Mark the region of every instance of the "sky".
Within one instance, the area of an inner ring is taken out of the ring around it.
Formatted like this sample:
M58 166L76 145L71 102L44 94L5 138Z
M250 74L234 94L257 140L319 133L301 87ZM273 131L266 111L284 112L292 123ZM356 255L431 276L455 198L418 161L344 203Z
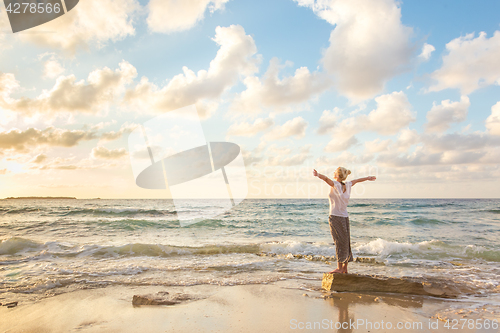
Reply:
M352 196L358 198L500 198L500 2L493 0L472 1L316 0L81 0L75 8L59 18L29 30L12 33L4 4L0 2L0 198L22 196L68 196L80 198L170 198L172 191L144 189L136 185L129 134L154 117L192 105L196 107L206 142L232 142L240 146L250 198L325 198L330 187L311 175L314 168L332 178L338 165L352 170L348 180L374 175L378 180L355 185Z

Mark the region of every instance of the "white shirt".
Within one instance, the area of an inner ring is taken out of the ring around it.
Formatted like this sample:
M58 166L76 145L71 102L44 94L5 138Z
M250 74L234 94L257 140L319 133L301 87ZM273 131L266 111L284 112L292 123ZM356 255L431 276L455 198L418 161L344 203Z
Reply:
M330 215L348 217L347 206L350 198L352 183L351 181L345 183L346 190L343 193L342 184L334 180L332 180L334 184L329 194L330 210Z

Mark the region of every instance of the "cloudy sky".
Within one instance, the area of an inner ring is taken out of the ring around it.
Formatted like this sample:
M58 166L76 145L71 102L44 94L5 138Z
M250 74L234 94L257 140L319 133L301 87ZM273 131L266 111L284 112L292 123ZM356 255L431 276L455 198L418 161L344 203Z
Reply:
M130 164L128 136L136 126L163 113L195 103L207 141L230 141L242 147L248 181L249 197L325 197L328 187L312 176L312 167L330 176L339 164L353 171L350 179L375 174L378 181L357 186L353 196L361 198L500 198L500 4L497 0L467 1L318 0L81 0L77 7L60 18L24 32L12 34L3 1L0 5L0 196L74 196L80 198L167 198L170 192L137 188Z

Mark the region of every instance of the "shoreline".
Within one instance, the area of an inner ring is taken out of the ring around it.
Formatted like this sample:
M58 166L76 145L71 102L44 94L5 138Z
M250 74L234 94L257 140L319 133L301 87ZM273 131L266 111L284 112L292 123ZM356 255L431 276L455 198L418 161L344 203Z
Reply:
M344 324L343 332L377 332L390 331L389 324L395 332L397 325L406 325L403 332L443 332L446 318L454 320L478 318L487 319L481 313L460 315L457 305L464 309L470 308L471 302L464 300L446 300L423 296L376 293L325 292L315 285L307 287L300 281L285 280L268 284L257 284L230 286L202 285L183 287L148 286L111 286L99 289L86 289L68 292L29 303L21 303L15 308L0 307L0 331L12 333L19 332L136 332L140 330L147 332L259 332L336 331ZM132 306L132 296L165 292L189 295L194 299L174 305ZM494 332L498 330L473 330L465 328L463 332Z

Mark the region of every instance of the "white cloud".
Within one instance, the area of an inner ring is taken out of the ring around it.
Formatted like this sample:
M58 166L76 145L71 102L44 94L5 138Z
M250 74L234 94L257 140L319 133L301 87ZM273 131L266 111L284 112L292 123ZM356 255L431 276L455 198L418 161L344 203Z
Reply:
M263 160L263 158L262 156L258 156L256 152L252 151L253 152L246 150L242 150L242 153L245 164L245 166L252 166L257 164Z
M113 156L114 151L110 151L112 154L106 154L107 149L105 148L103 153L105 157L95 157L91 154L93 158L87 158L76 161L74 157L70 158L62 158L58 157L43 165L38 167L34 166L29 169L35 170L35 174L41 170L64 170L68 171L79 170L93 170L112 169L116 170L123 164L117 164L116 162L112 162L97 164L95 162L96 159L100 159L115 160L121 158L120 154L121 149L117 149L117 153ZM123 149L126 155L128 153ZM96 148L102 148L101 146ZM95 186L101 186L100 184Z
M280 155L277 155L269 156L266 160L265 166L293 166L302 165L307 159L311 157L311 155L307 153L298 153L300 154L288 155L288 154L284 156Z
M319 120L319 126L317 132L318 135L326 134L332 131L332 130L336 125L339 120L339 115L340 109L335 107L332 111L328 110L324 110Z
M410 147L419 143L421 138L417 131L415 130L411 130L408 128L401 130L399 135L395 143L395 148L399 151L407 151Z
M310 152L312 145L304 145L299 148L279 147L274 144L268 145L266 141L261 141L258 147L257 147L251 151L243 150L245 163L247 166L268 167L287 167L301 165L308 159L312 157ZM279 181L283 181L284 174L283 173L283 169L275 169L277 173L271 172L273 175L266 175L266 181L271 181L272 176L276 176L281 172L282 173ZM261 171L257 171L258 177L262 175ZM256 170L250 170L248 171L251 173ZM290 173L284 172L288 175Z
M337 125L334 131L333 138L349 138L358 133L364 131L372 131L382 135L393 135L397 133L403 128L407 127L409 123L416 120L411 110L411 106L404 92L393 92L393 93L380 96L376 98L377 108L373 110L367 115L359 115L345 119Z
M431 135L427 134L421 135L418 142L415 142L415 135L408 131L406 137L413 137L413 143L419 143L413 151L408 153L408 150L403 150L403 153L392 150L386 153L381 153L377 160L381 165L393 167L403 167L435 165L484 164L489 164L500 163L500 155L498 152L500 145L500 138L491 136L484 133L461 134L457 133L442 135Z
M377 161L380 165L390 167L406 167L413 166L436 165L441 164L442 153L429 153L420 150L409 154L404 154L390 153L382 154L378 156Z
M269 118L264 119L258 118L251 124L246 122L240 123L235 123L231 125L228 129L227 134L229 136L238 136L253 137L258 133L263 131L274 125L273 119Z
M330 36L330 45L324 55L323 62L327 71L335 75L337 80L336 85L341 93L353 100L361 100L370 98L382 91L386 82L391 78L407 69L415 52L415 47L410 43L410 38L413 33L412 28L403 25L401 21L401 11L398 1L392 0L352 0L348 1L338 0L296 0L299 5L310 7L319 16L335 26Z
M264 139L267 141L278 140L284 139L290 137L295 137L299 140L305 136L305 131L307 127L308 123L301 117L297 117L284 123L283 125L274 127L272 130L264 135Z
M447 55L443 56L443 63L442 67L431 74L431 78L437 82L428 89L430 91L438 91L449 88L458 88L464 96L482 87L500 83L500 50L500 31L495 31L494 36L488 39L485 32L481 32L477 38L474 38L474 33L454 39L445 46L448 51Z
M415 121L415 118L411 110L411 106L406 96L403 92L394 92L391 94L383 95L376 98L377 108L368 114L368 116L358 116L360 122L365 124L368 129L383 135L392 135L397 133L402 128L406 127L411 122Z
M24 131L13 129L7 132L0 132L0 148L5 149L10 149L21 152L26 151L28 148L45 145L49 146L72 147L77 145L82 141L97 139L98 135L94 131L72 130L67 130L51 127L44 130L40 130L35 128L30 128Z
M387 167L379 168L379 172L383 174L384 181L399 183L403 190L401 194L406 195L406 193L424 183L425 191L422 196L429 197L428 184L432 184L433 190L432 189L433 196L451 197L449 193L439 191L445 189L451 190L454 197L458 196L467 197L474 195L469 192L463 192L463 182L479 184L482 183L481 189L487 181L493 190L493 197L495 197L495 182L500 176L500 168L492 164L454 164L440 165L431 164L424 165L393 167Z
M477 164L485 163L482 159L487 155L486 151L470 151L466 152L462 151L447 151L439 153L433 153L420 149L412 153L408 154L387 153L387 154L380 154L377 160L381 165L393 167L406 167L415 166L438 165ZM500 161L496 161L497 164Z
M137 75L136 69L126 61L121 61L120 68L114 71L106 67L102 69L96 70L90 73L86 83L82 80L78 82L74 75L64 76L58 77L54 86L51 90L44 90L38 97L33 99L24 97L17 99L11 98L10 94L20 87L13 74L6 74L0 75L0 106L8 110L14 111L30 115L36 113L78 112L95 113L101 110L114 100Z
M111 150L103 146L93 147L91 154L92 157L96 159L110 159L108 160L118 159L122 158L128 155L128 152L123 148L115 149L111 149Z
M257 51L253 38L245 33L244 29L238 25L232 25L228 27L217 27L214 40L220 47L215 58L211 62L208 70L201 70L197 73L183 66L183 74L179 74L173 77L164 87L160 88L143 77L137 86L127 91L124 98L124 102L133 106L144 112L163 112L180 108L197 102L197 106L203 107L203 103L212 103L212 109L216 107L221 94L235 84L241 75L250 75L257 71L257 59L253 57Z
M39 154L33 158L30 162L33 163L38 164L42 163L47 159L47 155L43 154Z
M59 62L53 57L52 57L44 63L43 77L47 78L55 78L62 74L65 70Z
M24 153L30 151L32 152L37 147L49 146L54 147L75 147L83 141L97 140L110 141L115 140L127 133L129 133L133 125L126 124L122 126L119 132L110 132L98 133L95 128L78 130L71 130L52 127L48 127L42 130L35 128L28 128L24 130L14 129L0 132L0 150L11 150L17 152Z
M359 141L353 136L347 139L337 138L336 139L334 135L334 138L329 142L325 148L325 152L337 152L346 150L355 145L358 144Z
M306 102L311 98L320 94L331 86L331 81L325 74L318 72L311 73L306 67L297 68L294 75L279 79L279 72L282 67L276 57L270 60L269 68L262 78L253 76L245 78L244 82L246 89L235 100L231 108L234 112L247 113L258 113L263 111L262 108L271 107L276 111L281 111L286 110L285 106Z
M376 139L371 141L366 141L365 144L366 151L369 153L378 153L387 150L393 141L391 139L383 140L379 138Z
M0 71L0 101L2 100L11 102L10 95L10 94L19 88L19 84L16 80L14 74L8 73L1 73Z
M185 30L189 29L196 25L196 23L203 19L205 13L208 8L211 13L224 8L224 4L230 0L150 0L148 6L149 12L147 22L150 29L154 32L161 32L166 33Z
M479 133L464 134L454 133L443 135L422 135L420 140L424 143L427 150L435 152L441 152L451 150L471 151L483 149L484 148L500 146L500 138L488 135L484 133L478 132Z
M340 165L345 167L349 169L348 165L356 165L365 164L373 160L373 154L354 154L348 151L345 151L338 155L339 156L329 158L324 156L321 156L315 160L315 164L319 168L326 167L326 171L321 171L321 173L326 174L331 174L332 178L336 168ZM369 174L369 167L365 172L365 167L356 167L356 173L361 175L362 174L364 175ZM353 174L350 176L355 178L357 177ZM351 171L355 171L352 168Z
M113 131L103 133L100 137L101 142L102 141L111 141L116 140L127 134L131 133L138 125L133 123L125 122L120 128L117 132ZM102 128L100 123L96 126L93 126L92 129L97 130Z
M373 155L369 154L365 154L357 155L359 154L354 154L348 151L343 151L339 156L335 158L340 165L364 164L365 164L369 162L373 159Z
M260 159L263 161L262 166L295 166L303 164L306 160L312 157L310 153L310 146L302 147L298 153L294 153L294 149L289 148L285 147L279 147L272 145L268 147L266 153L266 157Z
M491 114L486 120L486 127L491 135L495 135L500 136L500 102L497 102L491 109L492 113Z
M420 53L419 58L423 59L425 61L429 60L433 51L435 51L435 47L432 45L425 43L424 43L421 54Z
M141 8L138 0L85 0L79 2L76 8L55 20L49 22L37 27L30 29L30 33L24 34L18 34L20 39L44 46L61 49L74 54L78 48L86 49L92 44L96 44L99 48L109 41L116 41L135 34L135 29L133 25L134 16Z
M432 108L427 114L427 123L425 126L427 131L432 132L442 132L446 130L450 127L452 123L457 123L465 121L468 113L468 109L470 105L470 99L466 96L462 96L460 102L452 102L449 100L445 100L441 102L441 105L437 105L434 103Z

